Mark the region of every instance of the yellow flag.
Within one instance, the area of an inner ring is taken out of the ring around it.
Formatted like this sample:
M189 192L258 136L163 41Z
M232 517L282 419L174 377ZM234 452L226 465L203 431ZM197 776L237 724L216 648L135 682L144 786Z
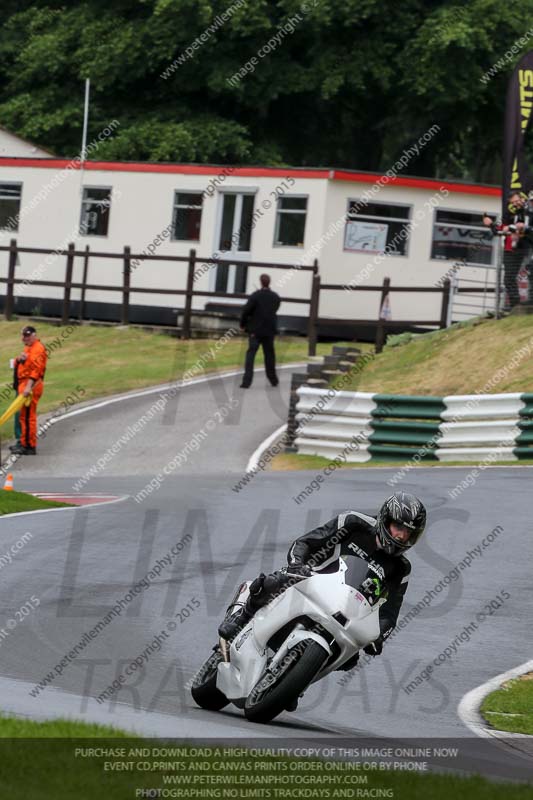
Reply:
M29 406L31 402L31 394L27 397L25 397L21 394L17 396L17 397L8 408L0 417L0 427L12 417L24 406Z

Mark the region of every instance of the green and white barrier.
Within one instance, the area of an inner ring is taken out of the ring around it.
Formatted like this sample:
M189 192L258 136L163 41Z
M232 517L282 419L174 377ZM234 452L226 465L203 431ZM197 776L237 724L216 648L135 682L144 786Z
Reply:
M347 461L360 463L372 459L405 461L416 456L416 460L460 461L533 459L533 394L517 393L486 395L430 396L405 396L339 391L302 386L298 390L297 417L298 428L295 443L299 453L334 458L341 452Z

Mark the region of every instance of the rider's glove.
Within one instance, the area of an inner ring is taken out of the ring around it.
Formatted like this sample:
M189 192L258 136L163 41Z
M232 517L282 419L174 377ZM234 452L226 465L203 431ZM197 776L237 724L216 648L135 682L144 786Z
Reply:
M373 657L381 654L383 647L383 636L379 636L376 640L370 643L366 646L363 649L365 653Z
M307 564L302 563L300 564L289 565L286 569L286 573L288 577L296 576L297 577L306 578L310 577L313 573L311 569Z

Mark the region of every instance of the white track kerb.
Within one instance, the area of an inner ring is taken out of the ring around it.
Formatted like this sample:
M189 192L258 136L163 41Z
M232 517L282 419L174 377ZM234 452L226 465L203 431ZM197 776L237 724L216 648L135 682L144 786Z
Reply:
M251 472L254 473L258 468L259 463L264 452L286 431L287 425L285 424L277 429L261 443L251 456L247 464L246 469L247 473Z
M464 695L458 706L458 714L462 721L474 734L485 738L508 739L524 739L531 741L533 737L523 734L504 732L491 728L482 716L479 710L484 698L492 692L500 688L503 683L509 680L533 671L533 659L517 667L498 675Z
M100 502L85 506L77 505L72 505L67 507L38 509L36 510L21 512L14 512L9 514L1 515L4 519L12 517L18 517L39 514L56 512L74 511L81 508L93 508L99 506L107 505L121 502L128 499L128 495L123 495L112 499L104 500ZM95 497L98 495L90 495ZM84 495L78 495L82 497Z

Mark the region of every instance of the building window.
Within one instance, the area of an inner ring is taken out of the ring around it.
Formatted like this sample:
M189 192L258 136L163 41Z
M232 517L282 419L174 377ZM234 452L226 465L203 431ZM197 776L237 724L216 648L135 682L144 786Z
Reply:
M178 240L199 241L200 235L203 196L202 193L190 193L176 192L175 196L173 214L172 238Z
M18 231L18 216L20 209L20 205L22 184L1 183L0 186L0 229L11 231Z
M107 236L108 231L111 200L111 188L106 188L84 187L83 192L80 227L80 235L87 236Z
M436 209L433 231L431 258L442 260L450 260L477 265L488 265L492 263L493 248L491 231L482 222L482 213L466 212Z
M365 202L350 200L348 204L348 217L345 230L344 250L351 252L380 253L403 256L407 255L407 241L409 237L409 223L411 207L407 206Z
M281 246L303 247L307 208L307 197L283 196L278 198L274 246Z

